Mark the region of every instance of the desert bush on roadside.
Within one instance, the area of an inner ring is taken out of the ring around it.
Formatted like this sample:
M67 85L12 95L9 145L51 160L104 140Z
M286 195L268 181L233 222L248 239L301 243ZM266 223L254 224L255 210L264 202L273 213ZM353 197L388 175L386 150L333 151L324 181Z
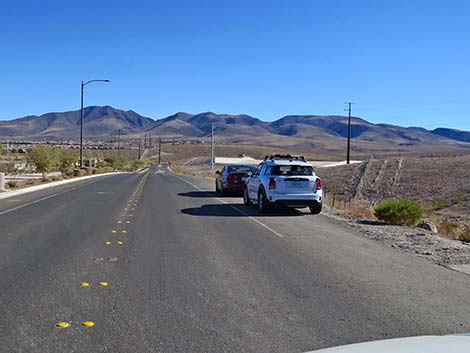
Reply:
M79 158L79 156L77 152L73 150L69 149L64 149L66 150L61 150L59 154L59 170L63 176L67 175L68 176L73 175L73 171L76 163L78 162Z
M131 162L130 171L134 172L140 169L141 169L145 168L148 164L148 162L141 160L136 160Z
M470 226L469 224L465 224L464 223L462 232L459 234L458 239L465 242L470 242Z
M458 224L450 222L446 217L445 219L438 223L437 226L438 229L440 233L451 236L455 235L455 233L458 228Z
M19 184L15 181L9 181L5 184L7 184L9 188L16 188L18 185Z
M374 211L374 215L381 221L388 224L401 225L407 225L409 226L414 225L419 222L422 218L423 214L423 210L420 205L413 201L405 199L400 199L398 200L390 200L384 201L377 206Z
M461 192L453 196L452 201L453 204L458 204L464 201L465 201L465 194Z
M43 179L45 179L46 173L57 170L59 167L60 158L59 157L58 150L46 145L37 145L36 147L31 149L27 151L26 159L28 163L34 165L37 171L43 175Z
M83 169L74 169L74 173L72 174L76 177L78 177L85 176L87 173L87 171Z
M109 156L105 158L104 161L106 164L106 166L110 166L111 167L115 170L124 168L126 166L128 162L125 158L114 156Z
M374 209L371 207L367 205L361 203L355 202L353 202L348 205L346 212L352 215L361 219L371 220L375 220L376 218L374 214Z
M438 197L440 198L434 198L432 201L433 206L435 210L439 210L444 208L447 207L448 203L446 199L442 198Z

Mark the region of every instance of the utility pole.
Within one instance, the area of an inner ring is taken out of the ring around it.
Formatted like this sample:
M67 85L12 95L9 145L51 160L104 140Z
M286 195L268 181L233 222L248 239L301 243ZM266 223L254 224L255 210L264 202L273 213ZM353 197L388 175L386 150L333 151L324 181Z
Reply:
M351 131L351 122L352 102L344 102L349 106L344 110L348 111L348 123L347 142L347 154L346 163L349 164L350 164L350 149Z
M149 134L149 148L152 148L152 135L150 131Z
M158 163L160 166L161 162L161 148L162 140L160 135L159 139L159 143L158 156Z
M148 134L144 133L144 149L148 148L147 147L147 135Z
M141 156L141 137L138 142L138 160L140 160Z
M121 129L118 129L118 150L117 154L119 160L120 157L120 141Z
M211 126L211 170L215 169L214 168L215 161L214 154L214 123L212 123Z

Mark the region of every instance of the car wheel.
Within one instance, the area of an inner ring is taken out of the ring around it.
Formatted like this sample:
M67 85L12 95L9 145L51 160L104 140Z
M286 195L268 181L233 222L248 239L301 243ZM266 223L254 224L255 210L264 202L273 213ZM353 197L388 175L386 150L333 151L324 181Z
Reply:
M215 190L217 194L220 193L220 189L219 189L217 181L215 183Z
M310 206L309 208L311 213L314 214L320 214L322 209L322 205L317 204L317 205Z
M223 187L223 183L221 186L220 192L222 196L225 196L227 193L226 189Z
M263 191L260 191L258 194L258 208L259 212L264 213L269 209L269 205L267 200Z
M246 187L244 190L243 196L243 200L244 204L248 206L252 204L251 200L249 198L248 191Z

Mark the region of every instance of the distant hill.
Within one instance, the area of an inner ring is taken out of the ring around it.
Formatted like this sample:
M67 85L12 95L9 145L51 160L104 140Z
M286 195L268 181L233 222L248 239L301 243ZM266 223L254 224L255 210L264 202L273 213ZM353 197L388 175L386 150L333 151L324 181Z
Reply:
M64 138L77 138L79 134L80 111L70 111L72 112L49 113L39 116L29 116L17 119L6 121L0 121L0 136L7 136L11 138L18 137L41 138L55 139ZM120 110L109 106L93 106L84 108L84 128L87 137L108 136L112 136L117 134L118 129L126 128L128 133L135 132L150 128L155 124L154 120L140 115L131 110L127 111Z
M150 131L154 136L202 138L207 139L210 135L213 124L218 142L278 147L288 147L295 150L306 150L325 151L333 153L344 152L344 140L347 135L347 117L342 116L296 115L286 116L272 122L267 122L245 114L233 115L208 112L193 114L182 112L157 120L142 116L132 110L124 111L108 106L92 106L84 109L84 126L85 136L89 138L104 138L116 136L120 128L123 135L134 135ZM444 128L439 128L431 131L418 127L403 127L387 124L374 124L360 118L352 117L351 135L353 139L352 150L358 154L386 153L433 152L456 149L470 150L470 132ZM0 137L50 140L67 138L78 139L80 111L59 113L50 113L39 116L31 116L0 122Z
M468 131L464 131L455 129L443 128L438 128L431 131L432 134L449 138L454 140L466 142L470 143L470 132Z

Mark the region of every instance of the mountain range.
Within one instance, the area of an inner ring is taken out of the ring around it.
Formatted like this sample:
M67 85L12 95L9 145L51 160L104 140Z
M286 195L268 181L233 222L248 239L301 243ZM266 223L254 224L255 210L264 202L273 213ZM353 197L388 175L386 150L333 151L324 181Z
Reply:
M290 115L271 122L267 122L245 114L238 115L220 114L209 112L194 114L180 112L162 119L155 120L141 115L131 110L125 111L108 106L92 106L84 109L84 133L87 138L103 138L116 136L119 129L123 135L135 135L147 132L155 136L173 137L206 138L210 136L213 123L215 134L219 142L276 146L286 146L299 149L317 149L333 151L339 142L343 149L344 139L347 136L347 117L332 115L328 116L310 115ZM446 128L430 130L418 127L403 127L387 124L374 124L357 117L352 117L351 136L354 142L353 147L356 151L399 152L409 152L415 150L437 151L445 149L470 149L470 132ZM0 137L14 139L54 140L63 139L78 139L79 133L80 111L48 113L40 116L33 115L11 120L0 121Z

